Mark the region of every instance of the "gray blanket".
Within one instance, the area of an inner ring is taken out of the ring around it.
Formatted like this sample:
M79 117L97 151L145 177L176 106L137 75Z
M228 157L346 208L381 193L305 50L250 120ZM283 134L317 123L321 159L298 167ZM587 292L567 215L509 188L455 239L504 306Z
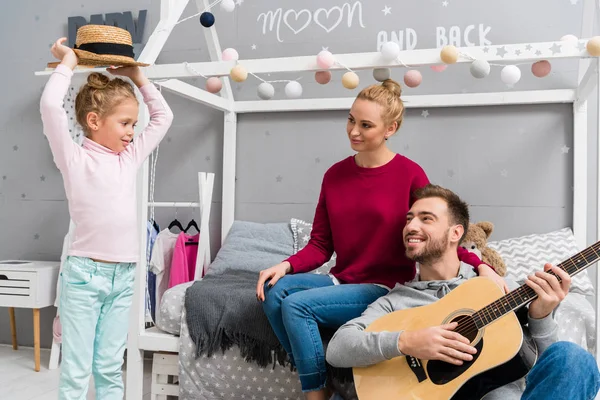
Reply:
M275 362L283 365L287 364L287 355L274 333L260 303L256 297L256 284L258 277L258 273L242 270L229 270L225 275L208 275L188 288L185 295L186 319L189 329L190 336L196 347L196 357L203 355L211 356L218 351L223 352L236 345L240 348L242 356L249 362L255 362L263 367Z

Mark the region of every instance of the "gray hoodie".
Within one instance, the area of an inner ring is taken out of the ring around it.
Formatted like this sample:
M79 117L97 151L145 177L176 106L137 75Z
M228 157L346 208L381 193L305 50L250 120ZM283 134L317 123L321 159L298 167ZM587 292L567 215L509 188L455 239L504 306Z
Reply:
M392 332L365 332L366 328L375 320L394 311L427 305L436 301L467 280L477 276L470 265L462 263L457 277L446 281L419 281L419 276L403 285L398 285L386 295L380 298L368 307L361 316L350 321L338 329L328 345L326 357L328 362L335 367L345 368L369 366L396 357L403 356L398 347L398 341L402 331ZM537 346L539 355L557 339L557 332L558 328L552 314L542 319L528 318L528 331L524 329L524 334L530 334ZM519 389L513 396L507 392L497 397L506 399L518 396ZM506 279L507 284L511 290L520 286L513 281ZM494 398L493 393L504 388L499 388L484 398Z

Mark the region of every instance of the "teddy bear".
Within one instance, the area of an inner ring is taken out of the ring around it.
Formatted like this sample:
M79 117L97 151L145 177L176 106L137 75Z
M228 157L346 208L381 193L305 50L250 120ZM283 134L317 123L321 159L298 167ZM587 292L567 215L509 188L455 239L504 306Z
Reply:
M490 236L493 230L493 224L487 221L483 221L474 224L470 222L467 232L460 245L462 247L469 251L478 255L483 262L494 267L495 271L501 276L505 276L506 272L506 266L501 257L496 251L488 247L487 246L487 240Z

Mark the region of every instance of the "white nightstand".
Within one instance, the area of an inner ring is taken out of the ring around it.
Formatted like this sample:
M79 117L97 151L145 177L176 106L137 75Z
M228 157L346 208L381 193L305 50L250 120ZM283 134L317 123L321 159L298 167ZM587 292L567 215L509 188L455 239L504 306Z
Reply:
M13 350L18 350L15 320L14 308L33 308L33 324L35 371L40 371L40 328L39 309L54 305L57 281L60 267L60 261L51 262L43 261L8 260L0 261L0 307L9 307Z

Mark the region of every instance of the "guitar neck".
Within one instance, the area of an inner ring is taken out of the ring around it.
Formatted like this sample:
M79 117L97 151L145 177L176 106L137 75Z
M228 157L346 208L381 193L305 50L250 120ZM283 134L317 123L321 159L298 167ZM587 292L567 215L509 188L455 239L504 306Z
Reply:
M528 304L537 298L537 295L533 289L525 284L523 285L473 314L474 321L478 329L482 328L500 318L506 314ZM575 275L588 267L600 259L600 241L589 247L557 265L557 266L565 271L571 276ZM554 272L550 271L549 274L556 276L560 283L561 280Z

